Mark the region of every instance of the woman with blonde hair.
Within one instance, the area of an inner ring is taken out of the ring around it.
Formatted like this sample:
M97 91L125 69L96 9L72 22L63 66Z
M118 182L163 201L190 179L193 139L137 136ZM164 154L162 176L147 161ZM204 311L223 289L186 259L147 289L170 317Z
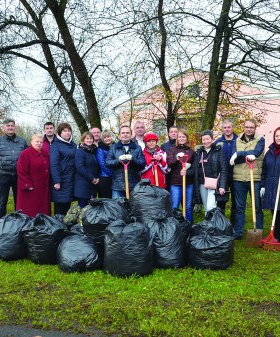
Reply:
M167 154L167 161L168 165L171 170L170 175L170 192L171 196L172 208L179 208L182 200L183 186L183 181L182 177L186 175L186 219L193 225L193 195L194 173L194 169L192 166L194 159L194 151L191 149L189 135L185 129L179 129L177 135L176 144L174 147L170 147ZM179 161L185 156L187 156L186 168L182 168L182 163Z
M43 136L39 134L34 134L31 138L31 143L30 147L22 151L17 164L18 184L18 193L16 209L21 210L25 214L34 217L39 213L51 215L50 190L49 158L48 153L42 150L43 142Z

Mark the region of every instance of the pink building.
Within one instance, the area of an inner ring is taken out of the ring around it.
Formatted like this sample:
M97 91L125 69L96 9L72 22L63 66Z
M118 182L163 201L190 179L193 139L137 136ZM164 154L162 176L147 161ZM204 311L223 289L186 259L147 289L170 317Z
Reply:
M231 105L220 103L214 129L218 137L220 126L220 120L229 117L235 120L237 126L236 131L238 134L242 129L243 121L249 117L254 117L261 123L256 132L266 138L266 149L272 141L273 132L275 128L280 126L280 92L267 87L254 86L250 84L242 82L235 78L226 77L223 88L228 95ZM176 121L176 125L187 127L189 133L193 134L201 131L199 126L200 116L200 111L204 110L208 77L206 72L190 70L170 79L169 82L172 92L172 101L178 108L175 115ZM152 131L158 134L163 142L167 135L166 124L166 101L164 91L161 85L157 85L142 93L132 99L124 102L115 107L115 111L118 115L120 119L120 124L129 123L133 127L137 119L145 122L147 131Z

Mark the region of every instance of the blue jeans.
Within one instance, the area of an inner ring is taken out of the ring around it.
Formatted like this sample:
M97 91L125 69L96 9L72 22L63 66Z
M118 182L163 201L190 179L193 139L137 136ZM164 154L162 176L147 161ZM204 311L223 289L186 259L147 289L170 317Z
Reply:
M193 186L192 184L190 185L186 185L186 218L192 225L193 223ZM170 189L172 208L179 208L182 198L183 187L180 185L172 185L171 184Z
M251 186L250 181L244 182L233 180L233 187L235 195L236 211L236 216L234 230L234 237L241 237L243 234L245 223L245 214L246 204L248 192L249 192L251 196ZM260 191L260 182L254 182L255 199L256 215L256 229L263 229L263 216L261 204Z
M15 209L16 209L17 189L17 175L3 174L0 177L0 218L6 215L7 209L6 211L9 194L10 188L12 188L14 200Z
M112 190L112 199L114 199L126 197L126 195L125 191L116 190Z

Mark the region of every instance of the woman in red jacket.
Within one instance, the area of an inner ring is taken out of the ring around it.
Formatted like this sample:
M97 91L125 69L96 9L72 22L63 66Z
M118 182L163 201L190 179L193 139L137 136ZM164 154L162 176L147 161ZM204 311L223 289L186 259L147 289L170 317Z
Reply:
M148 133L144 138L145 147L143 151L144 156L146 161L146 165L144 169L140 172L142 179L149 178L152 185L156 185L156 180L155 178L157 174L158 180L158 186L162 188L166 188L165 174L169 172L166 160L166 154L157 144L158 140L158 136L153 133Z
M21 152L17 165L18 181L17 211L21 209L24 214L34 217L39 213L50 215L51 213L50 189L49 158L49 153L42 151L43 141L43 137L39 134L34 134L31 139L31 144L29 148Z

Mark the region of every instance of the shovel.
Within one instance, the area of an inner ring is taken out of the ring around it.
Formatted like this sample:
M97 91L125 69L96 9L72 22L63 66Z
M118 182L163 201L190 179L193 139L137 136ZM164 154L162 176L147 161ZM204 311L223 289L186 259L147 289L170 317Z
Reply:
M154 171L155 183L156 186L159 186L158 177L158 170L157 172L158 161L154 159L152 159L152 163Z
M253 229L248 229L246 233L246 236L245 247L250 248L255 248L263 246L261 242L262 238L263 230L259 229L256 229L256 219L255 198L254 181L253 174L253 170L255 162L255 160L251 161L246 157L246 162L248 165L250 170L251 190L252 209L253 223Z
M124 168L125 182L125 186L126 198L129 199L129 188L128 173L128 166L130 162L130 161L125 160L120 162L123 164Z
M186 216L186 175L182 176L183 193L182 191L183 206L182 208L184 219ZM183 157L179 157L179 159L182 165L182 168L185 168L186 166L187 160L188 162L189 157L186 153Z

